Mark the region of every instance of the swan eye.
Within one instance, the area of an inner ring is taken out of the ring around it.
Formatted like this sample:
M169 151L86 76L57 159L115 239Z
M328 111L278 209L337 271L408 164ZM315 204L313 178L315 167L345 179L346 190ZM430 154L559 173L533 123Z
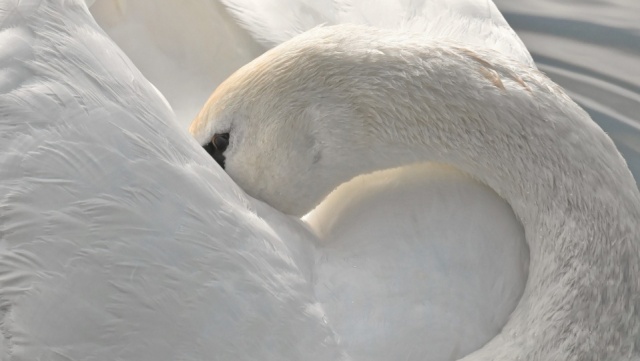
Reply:
M214 135L209 143L203 146L203 147L214 159L224 170L225 167L225 157L223 153L229 145L229 133L218 133Z
M229 144L229 133L223 133L219 134L215 134L212 139L212 142L215 147L221 152L222 152L226 149Z

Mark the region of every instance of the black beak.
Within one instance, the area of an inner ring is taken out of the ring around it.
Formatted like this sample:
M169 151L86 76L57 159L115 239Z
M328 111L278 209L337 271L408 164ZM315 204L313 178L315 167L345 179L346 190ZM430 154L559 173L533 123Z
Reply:
M223 153L226 149L229 143L229 133L225 133L223 134L215 134L210 142L202 147L214 158L214 160L224 169L225 167L225 157Z
M224 156L222 151L218 150L213 143L214 142L209 142L209 143L203 146L203 147L214 159L224 170L225 167L225 156Z

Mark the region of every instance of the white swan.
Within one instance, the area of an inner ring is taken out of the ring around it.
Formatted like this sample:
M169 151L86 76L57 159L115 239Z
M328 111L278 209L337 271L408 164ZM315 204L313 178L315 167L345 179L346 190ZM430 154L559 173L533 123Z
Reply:
M63 0L31 1L2 0L0 4L0 202L0 360L209 360L330 360L347 359L316 302L305 271L291 248L272 229L279 226L273 218L269 225L253 213L251 202L176 123L164 100L93 21L83 2ZM292 228L290 219L286 225L288 241L309 236L307 230Z
M446 42L426 41L419 36L355 26L337 26L313 30L279 46L239 70L216 90L190 129L197 140L217 154L217 160L243 189L286 213L303 215L338 185L362 173L428 160L452 164L493 188L508 201L523 224L531 253L531 268L525 294L502 332L467 360L557 359L602 360L637 359L640 355L640 241L640 195L629 170L610 139L563 91L540 73L493 51ZM223 133L227 141L218 141Z
M53 359L138 360L219 359L327 360L350 359L325 317L311 286L305 242L311 234L291 220L248 198L177 127L163 99L97 27L79 1L4 1L0 1L0 65L3 75L0 82L0 260L1 358L15 360Z

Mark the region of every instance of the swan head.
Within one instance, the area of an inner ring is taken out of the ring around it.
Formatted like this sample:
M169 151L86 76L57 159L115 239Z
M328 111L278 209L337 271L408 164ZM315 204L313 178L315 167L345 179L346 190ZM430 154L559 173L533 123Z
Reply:
M359 142L353 140L355 130L351 128L354 116L354 109L338 77L334 78L318 53L319 49L306 38L296 39L271 50L234 73L216 89L188 129L194 137L226 171L232 179L250 195L264 201L284 213L300 216L311 210L327 195L340 184L354 176L353 170L359 166L342 162L345 152L350 152Z
M311 210L339 185L361 174L432 159L431 142L435 148L446 131L438 132L424 122L425 114L435 119L448 119L450 109L463 108L458 99L474 99L476 91L470 90L468 97L456 95L461 89L452 86L448 76L453 74L465 79L476 76L483 85L488 81L476 69L478 60L436 46L432 52L419 37L355 25L336 25L313 29L272 49L234 73L216 89L190 127L191 134L218 162L238 185L250 195L264 201L280 211L293 215L303 215ZM433 63L445 69L438 74L423 71Z

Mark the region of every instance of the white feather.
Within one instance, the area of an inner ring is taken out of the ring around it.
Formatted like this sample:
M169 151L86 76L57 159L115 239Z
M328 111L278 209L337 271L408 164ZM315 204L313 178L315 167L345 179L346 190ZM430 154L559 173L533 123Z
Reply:
M415 359L453 359L475 349L500 331L522 290L527 258L521 230L508 206L496 194L456 171L431 167L407 169L361 179L343 187L307 218L318 238L305 225L244 194L182 129L209 93L229 73L265 49L240 30L217 2L125 1L98 0L91 9L102 27L125 50L126 56L105 36L79 0L0 0L0 264L1 356L3 360L202 360L303 360L397 359L408 354ZM530 55L490 1L363 2L229 1L225 3L257 40L270 47L316 25L351 22L424 32L425 39L447 38L498 50L531 65ZM442 217L448 214L470 220L466 232L449 237ZM406 248L383 242L404 229ZM169 102L146 80L133 64L159 88ZM379 211L381 202L394 217ZM177 123L168 103L179 114ZM476 261L483 265L460 269Z
M200 360L205 359L254 360L345 359L314 297L305 271L297 264L289 247L252 209L251 202L175 122L170 109L118 48L102 33L80 1L5 1L0 2L0 41L4 55L0 67L13 77L3 79L0 101L0 295L2 343L1 360Z

